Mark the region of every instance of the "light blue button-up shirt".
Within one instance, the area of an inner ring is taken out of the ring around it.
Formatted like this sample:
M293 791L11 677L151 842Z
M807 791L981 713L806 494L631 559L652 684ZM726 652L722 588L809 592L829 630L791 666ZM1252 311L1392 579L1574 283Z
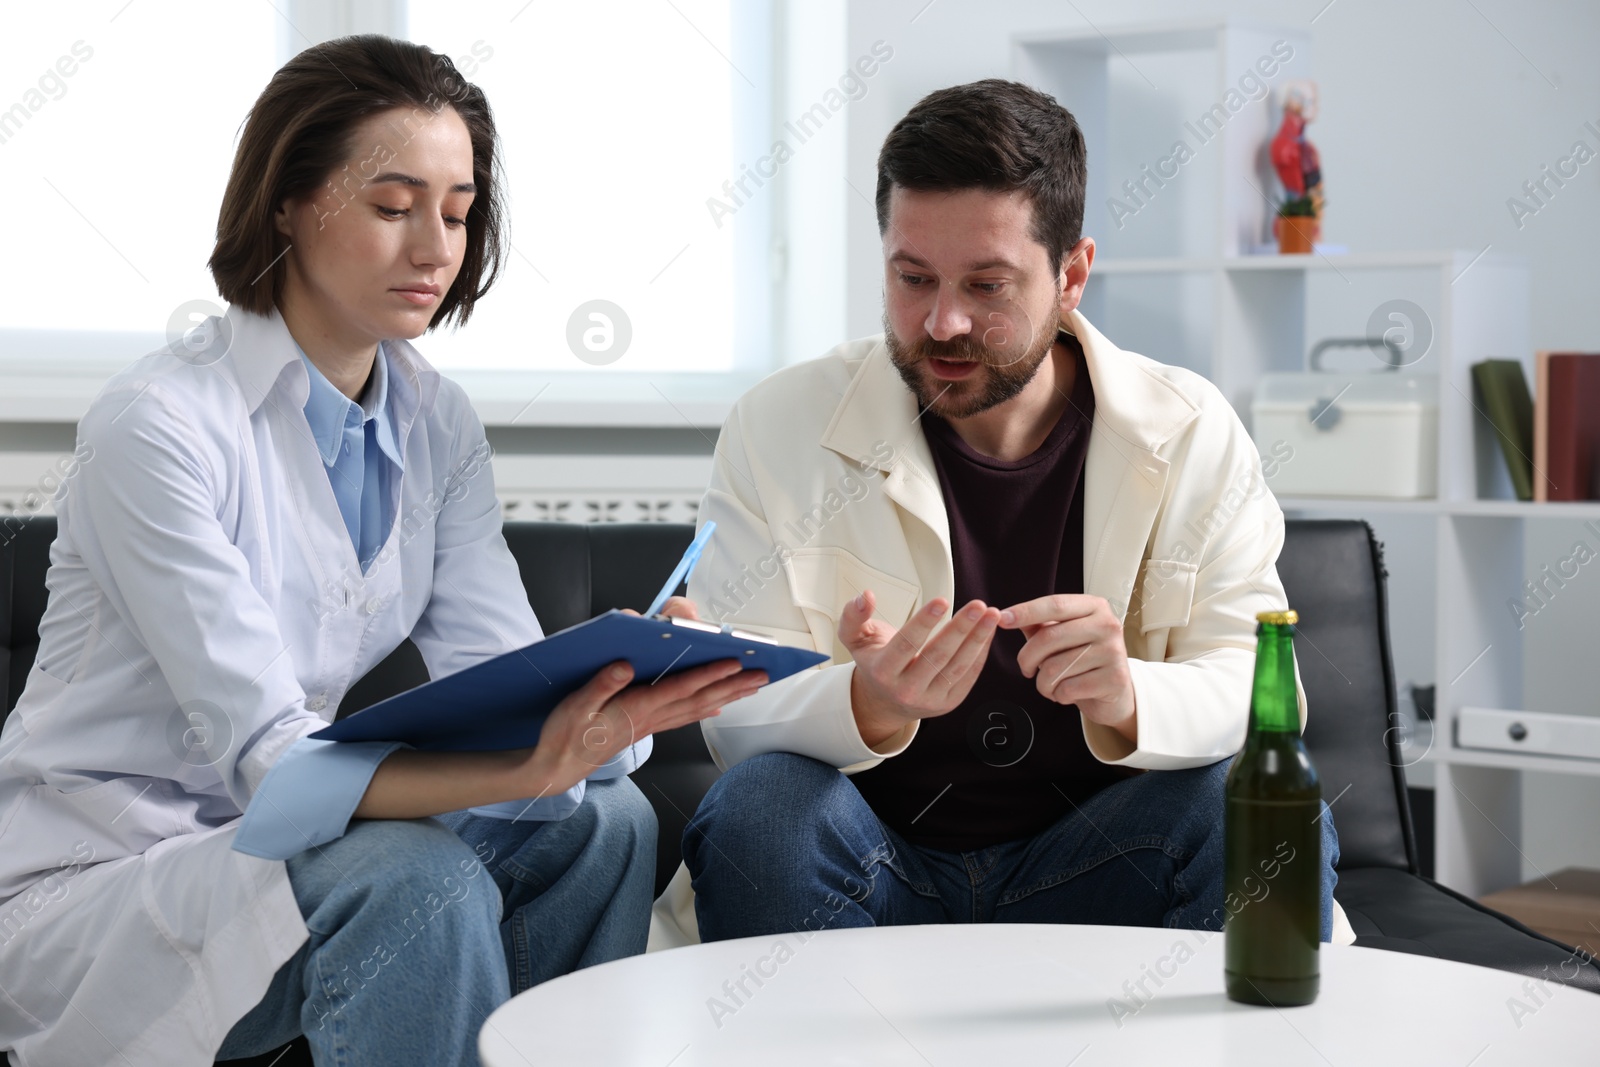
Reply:
M403 458L396 443L393 416L388 403L388 372L381 343L369 383L360 404L344 396L300 350L300 354L311 383L304 411L329 477L330 484L364 572L386 540L394 519L390 483L403 473Z
M360 404L343 395L300 350L311 387L303 411L326 469L332 491L364 573L388 539L394 519L392 484L405 473L389 400L387 360L380 343L371 378ZM243 818L234 843L236 850L266 858L286 859L310 847L342 836L378 765L402 743L341 743L307 738L297 741L269 771ZM476 814L509 820L552 821L566 818L581 804L586 787L582 781L563 794L512 801L470 809ZM654 742L647 737L595 771L589 778L601 780L630 773L647 759Z

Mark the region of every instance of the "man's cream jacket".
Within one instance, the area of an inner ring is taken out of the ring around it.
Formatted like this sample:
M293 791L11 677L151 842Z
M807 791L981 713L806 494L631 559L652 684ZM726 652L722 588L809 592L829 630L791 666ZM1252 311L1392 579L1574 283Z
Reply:
M852 774L898 754L915 741L916 723L875 749L863 743L850 703L851 655L837 640L836 625L845 603L867 588L875 592L878 617L898 628L928 599L955 596L946 509L915 401L878 337L843 344L823 357L773 373L738 401L722 429L699 521L716 520L717 529L688 589L703 618L766 632L784 643L832 653L832 662L766 687L702 723L706 742L721 769L763 752L784 751L807 755ZM1122 621L1137 706L1137 745L1099 724L1083 722L1087 747L1104 763L1159 770L1208 765L1235 753L1244 741L1253 671L1257 612L1287 607L1275 564L1284 539L1283 516L1266 484L1257 450L1226 398L1203 376L1118 349L1075 310L1061 324L1081 343L1096 398L1084 479L1084 592L1104 598ZM697 940L688 874L682 867L656 907L651 948ZM1335 913L1335 941L1350 939L1343 915Z

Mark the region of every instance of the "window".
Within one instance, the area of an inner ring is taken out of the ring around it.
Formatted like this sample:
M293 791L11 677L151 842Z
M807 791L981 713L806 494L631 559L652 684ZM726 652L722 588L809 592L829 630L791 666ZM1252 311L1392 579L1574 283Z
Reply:
M435 331L417 344L440 367L632 372L761 370L770 365L770 198L755 186L736 208L723 186L742 177L736 160L755 159L770 125L770 36L763 4L725 0L619 0L602 4L463 5L455 0L411 0L404 36L455 59L465 76L485 89L502 136L513 252L501 281L460 332ZM620 358L607 358L626 328L609 307L590 310L596 300L618 308L632 337Z
M119 367L163 342L168 314L189 300L217 298L206 266L239 124L279 63L278 14L266 3L217 5L206 0L164 0L162 4L100 5L92 18L84 5L31 3L8 8L6 32L0 39L0 68L8 72L0 100L0 196L7 206L5 256L0 268L0 355L6 362L67 359Z
M556 383L547 401L586 402L583 420L631 421L650 404L674 409L658 421L715 425L730 398L781 362L813 357L843 338L844 118L835 118L780 168L769 159L785 122L812 107L845 68L843 0L613 0L603 4L463 3L458 0L284 0L220 5L199 0L103 5L92 18L77 5L26 5L13 13L0 49L5 69L20 73L0 105L0 189L9 205L7 259L0 267L0 370L42 397L57 377L80 382L64 392L78 411L103 377L165 341L174 312L195 300L219 300L205 265L234 149L248 110L276 68L309 42L352 32L383 32L420 42L452 58L487 93L501 131L512 249L499 282L464 329L443 328L416 341L430 360L464 382L488 421L510 419L546 383ZM620 359L590 350L625 332L631 335ZM592 301L607 301L622 314L589 315Z

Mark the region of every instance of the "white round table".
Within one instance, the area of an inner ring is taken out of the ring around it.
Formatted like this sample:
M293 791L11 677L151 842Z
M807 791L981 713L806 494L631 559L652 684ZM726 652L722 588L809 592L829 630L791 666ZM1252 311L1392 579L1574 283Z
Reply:
M1025 1065L1272 1065L1337 1065L1436 1064L1456 1067L1587 1062L1600 1032L1600 995L1493 970L1391 951L1323 945L1319 999L1308 1007L1280 1009L1236 1005L1224 997L1222 936L1177 930L1096 926L988 924L908 926L751 938L647 954L577 972L523 993L492 1013L479 1037L485 1067L564 1065L678 1067L697 1065Z

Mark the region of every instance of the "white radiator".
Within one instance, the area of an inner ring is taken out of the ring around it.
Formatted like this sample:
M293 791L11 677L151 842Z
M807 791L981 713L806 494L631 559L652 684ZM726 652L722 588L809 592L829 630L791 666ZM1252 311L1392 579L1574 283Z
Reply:
M711 470L710 456L575 455L498 453L493 460L496 488L506 520L582 522L693 522ZM53 514L52 498L62 478L72 470L73 456L28 452L0 452L0 514Z

